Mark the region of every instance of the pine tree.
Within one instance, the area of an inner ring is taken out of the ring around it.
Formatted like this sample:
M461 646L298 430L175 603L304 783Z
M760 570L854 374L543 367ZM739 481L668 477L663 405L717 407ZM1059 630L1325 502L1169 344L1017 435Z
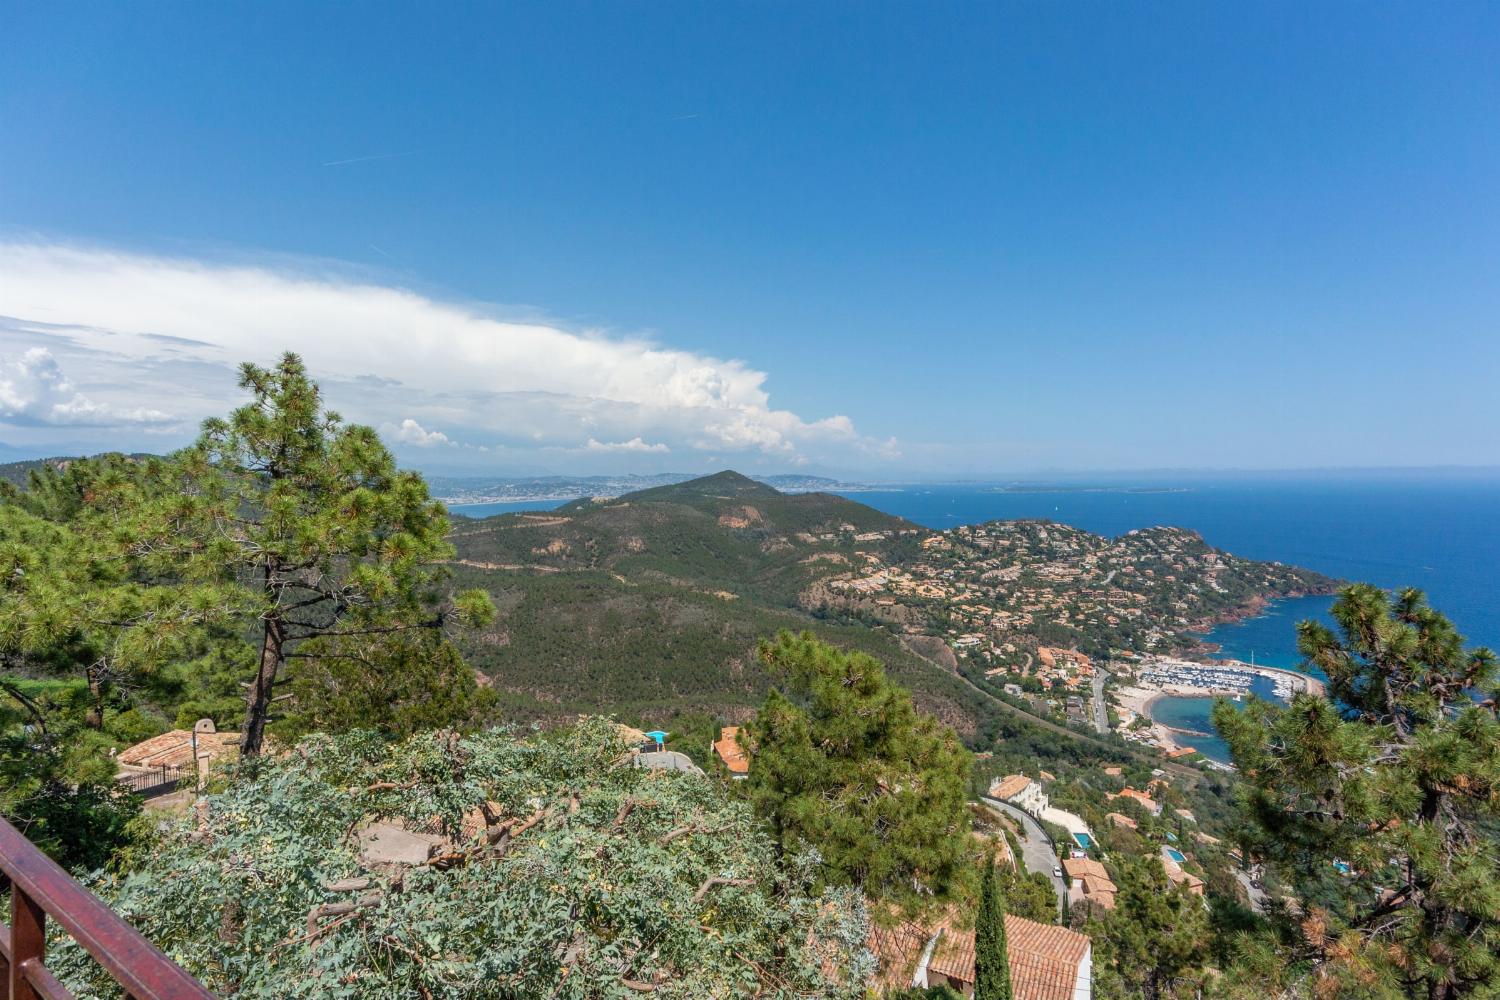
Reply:
M975 979L974 1000L1011 1000L1012 990L1008 958L1004 903L999 888L994 859L988 859L981 877L981 897L975 932Z
M833 882L857 886L872 896L913 903L947 896L961 876L967 850L969 757L952 731L914 709L908 692L888 682L879 661L863 653L843 651L803 634L782 633L774 642L762 643L761 656L783 683L769 695L751 730L754 741L749 793L758 811L769 823L778 846L788 854L803 846L816 847Z
M1115 871L1118 888L1116 909L1106 912L1099 930L1093 935L1101 950L1093 968L1106 972L1108 985L1099 995L1141 997L1152 1000L1172 995L1174 980L1196 977L1207 954L1208 921L1202 898L1170 884L1159 858L1122 860Z
M324 410L319 390L296 355L287 353L273 369L243 364L239 382L254 398L225 419L206 420L199 442L179 459L182 489L164 505L162 524L187 533L193 543L192 562L200 572L219 572L257 593L258 665L246 692L241 752L248 756L260 753L282 671L289 660L318 659L359 662L365 640L422 629L437 630L452 622L480 624L494 613L482 590L449 597L442 593L442 561L452 556L446 513L417 474L397 471L393 458L370 427L344 424L338 414Z
M0 490L0 811L61 864L86 869L106 862L140 805L114 781L116 763L109 754L116 746L158 730L135 710L171 670L213 649L243 604L236 588L188 582L161 568L143 539L141 512L151 496L161 491L158 462L134 463L116 455L35 470L26 489Z
M1239 711L1227 704L1216 705L1214 717L1244 778L1242 845L1292 889L1305 913L1294 958L1312 961L1319 996L1412 996L1437 1000L1494 995L1500 984L1500 867L1493 837L1500 826L1500 686L1493 652L1467 649L1450 621L1428 607L1421 592L1407 589L1392 598L1375 586L1360 584L1345 589L1331 609L1339 634L1314 621L1298 625L1299 649L1328 679L1328 697L1300 694L1284 709L1261 702Z

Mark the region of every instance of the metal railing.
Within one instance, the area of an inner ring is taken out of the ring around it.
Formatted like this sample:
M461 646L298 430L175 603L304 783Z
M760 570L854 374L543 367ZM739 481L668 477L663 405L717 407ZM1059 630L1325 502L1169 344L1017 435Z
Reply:
M0 873L10 885L10 926L0 925L0 1000L74 1000L73 995L45 968L46 919L51 918L89 954L134 1000L214 1000L212 994L95 896L91 894L5 820L0 817Z
M162 765L151 769L118 775L116 779L118 784L148 799L174 791L188 775L188 770L180 767Z

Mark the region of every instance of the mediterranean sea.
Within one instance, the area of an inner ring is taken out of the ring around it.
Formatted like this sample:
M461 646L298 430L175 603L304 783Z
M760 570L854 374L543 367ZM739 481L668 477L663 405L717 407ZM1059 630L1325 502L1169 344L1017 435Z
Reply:
M1388 588L1414 586L1424 591L1433 606L1449 616L1472 645L1500 645L1500 475L1419 475L1375 474L1343 478L1282 476L1126 481L1059 486L914 486L850 494L851 498L935 529L1009 518L1047 518L1111 537L1146 526L1169 525L1197 530L1209 544L1242 556L1304 566L1341 579L1370 582ZM1205 638L1220 645L1223 656L1291 669L1301 668L1294 624L1310 617L1328 621L1329 597L1308 597L1272 603L1261 616L1214 628ZM1164 698L1155 703L1152 714L1164 725L1211 733L1210 699ZM1216 737L1185 739L1207 756L1226 761L1228 748Z

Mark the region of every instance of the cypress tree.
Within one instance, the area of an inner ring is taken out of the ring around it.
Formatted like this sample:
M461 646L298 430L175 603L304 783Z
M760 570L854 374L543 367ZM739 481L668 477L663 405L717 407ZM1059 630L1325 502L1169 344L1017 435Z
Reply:
M981 879L981 897L975 932L975 981L974 1000L1011 1000L1012 992L1004 917L1004 907L999 888L993 859L989 859Z

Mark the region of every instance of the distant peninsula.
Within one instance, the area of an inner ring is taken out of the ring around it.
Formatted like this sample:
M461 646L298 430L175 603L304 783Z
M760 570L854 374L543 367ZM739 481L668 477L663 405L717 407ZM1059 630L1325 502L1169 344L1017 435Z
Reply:
M651 475L630 474L613 476L471 477L428 477L431 488L438 499L449 505L551 501L563 502L590 497L613 497L638 491L688 482L699 477L686 473L663 473ZM869 485L845 482L830 478L798 474L782 474L760 477L748 477L784 493L837 492L856 492L870 489Z

